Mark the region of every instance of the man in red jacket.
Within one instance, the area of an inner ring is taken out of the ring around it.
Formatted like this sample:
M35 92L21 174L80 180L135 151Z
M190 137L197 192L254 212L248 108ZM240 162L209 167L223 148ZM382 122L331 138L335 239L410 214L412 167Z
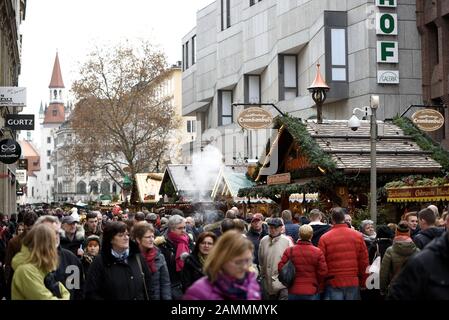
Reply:
M333 225L331 230L326 233L321 237L318 245L325 257L328 268L328 276L326 279L326 288L324 296L326 300L360 300L360 288L365 286L365 282L368 276L366 271L369 264L368 259L368 253L366 245L360 232L358 232L349 228L345 221L344 209L336 207L331 210L332 221Z

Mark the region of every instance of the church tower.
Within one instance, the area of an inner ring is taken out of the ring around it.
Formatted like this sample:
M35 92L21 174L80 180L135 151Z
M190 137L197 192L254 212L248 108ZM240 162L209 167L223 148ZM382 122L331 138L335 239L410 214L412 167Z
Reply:
M49 105L45 112L43 124L62 124L65 120L64 96L65 88L62 77L59 60L58 53L56 53L53 70L49 87L50 94Z

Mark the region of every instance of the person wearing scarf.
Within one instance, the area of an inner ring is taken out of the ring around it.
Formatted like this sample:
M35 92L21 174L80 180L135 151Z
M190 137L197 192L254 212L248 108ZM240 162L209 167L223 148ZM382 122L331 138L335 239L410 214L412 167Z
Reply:
M152 224L145 221L136 224L133 228L133 238L138 245L141 253L147 264L151 274L151 289L150 287L151 300L171 300L171 287L169 273L165 259L158 248L154 244L154 236L155 230Z
M236 230L230 230L223 234L216 243L207 258L204 267L204 271L206 275L198 280L189 287L183 297L183 300L261 300L261 294L260 287L256 279L256 274L250 271L253 259L253 253L254 247L253 243Z
M373 243L375 242L376 238L376 233L374 227L374 222L371 220L364 220L361 222L360 229L361 234L362 232L363 238L367 247L368 251Z
M175 245L176 249L176 271L179 272L183 269L184 265L184 261L183 258L190 253L189 242L189 238L187 234L180 234L176 232L170 231L169 231L167 235L169 240ZM184 229L185 231L185 227L184 225Z

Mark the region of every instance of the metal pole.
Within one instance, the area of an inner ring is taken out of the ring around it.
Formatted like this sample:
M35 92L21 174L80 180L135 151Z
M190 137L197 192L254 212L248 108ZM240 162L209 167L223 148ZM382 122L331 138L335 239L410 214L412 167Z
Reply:
M322 124L323 123L322 114L322 102L318 102L316 103L317 109L317 120L318 124Z
M376 147L377 131L376 110L375 108L371 108L372 113L371 118L370 129L371 151L371 165L370 188L370 192L371 196L370 203L370 211L371 219L374 223L374 225L377 225L377 179L376 156Z

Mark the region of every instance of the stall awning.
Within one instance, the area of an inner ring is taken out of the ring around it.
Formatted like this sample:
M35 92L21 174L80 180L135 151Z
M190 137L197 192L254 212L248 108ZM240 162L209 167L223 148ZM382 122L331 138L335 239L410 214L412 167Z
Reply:
M388 198L386 202L426 202L445 201L449 201L449 186L432 186L428 187L411 187L391 188L387 189Z

